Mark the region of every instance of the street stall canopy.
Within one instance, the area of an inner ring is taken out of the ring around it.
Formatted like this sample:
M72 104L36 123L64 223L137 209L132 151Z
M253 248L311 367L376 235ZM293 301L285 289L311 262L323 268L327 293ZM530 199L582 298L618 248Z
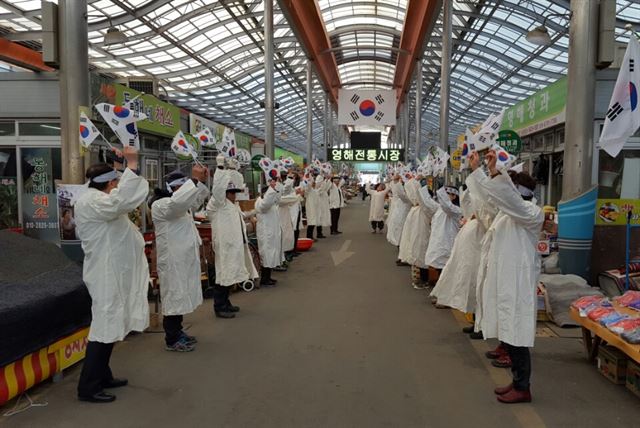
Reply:
M90 63L97 71L120 78L150 77L158 80L160 92L172 102L190 111L258 137L264 136L264 111L259 104L264 98L264 69L263 0L225 1L199 0L88 0ZM489 113L514 104L562 77L567 73L569 0L453 0L453 55L451 81L450 141L464 131L464 127L482 121ZM317 0L315 5L330 47L319 54L333 56L340 87L347 89L367 88L394 89L398 83L394 78L401 62L409 53L402 46L403 38L408 40L416 28L407 28L409 2L405 0ZM274 0L275 99L279 104L275 118L276 144L298 153L304 153L306 117L306 66L309 47L302 44L306 28L292 28L287 11L288 2ZM442 15L435 18L435 24L417 48L416 57L422 56L423 85L421 130L425 144L437 141L439 112L439 92L442 34ZM28 35L41 29L41 2L37 0L0 0L0 35L36 50L40 49L39 40ZM313 139L317 150L322 141L325 93L336 89L319 77L313 83ZM623 28L628 22L640 29L640 4L631 0L617 0L616 40L624 43L630 35ZM547 46L533 45L526 40L527 31L543 24L548 28L552 43ZM127 35L124 43L105 45L104 38L108 29L115 27ZM409 87L408 103L415 103L415 83ZM440 9L432 9L431 14L441 15ZM415 134L415 123L410 123L411 132Z

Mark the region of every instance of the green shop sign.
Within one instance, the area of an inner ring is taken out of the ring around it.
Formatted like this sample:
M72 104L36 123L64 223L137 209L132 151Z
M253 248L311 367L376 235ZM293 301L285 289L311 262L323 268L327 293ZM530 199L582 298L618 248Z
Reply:
M522 150L522 141L519 135L515 131L509 130L499 130L499 136L496 142L511 154L514 155L518 155Z
M515 130L521 136L533 134L544 129L550 128L559 124L564 123L567 92L567 78L563 77L554 83L539 91L527 98L508 108L505 112L502 125L502 130Z
M180 109L173 105L162 101L151 95L143 95L135 98L142 93L119 84L114 84L115 90L115 104L120 105L133 99L133 109L139 112L147 115L148 119L137 123L138 129L163 136L172 137L180 130Z
M290 157L291 158L292 158L297 166L302 167L304 166L304 157L295 153L282 148L275 146L274 151L275 159L286 158Z

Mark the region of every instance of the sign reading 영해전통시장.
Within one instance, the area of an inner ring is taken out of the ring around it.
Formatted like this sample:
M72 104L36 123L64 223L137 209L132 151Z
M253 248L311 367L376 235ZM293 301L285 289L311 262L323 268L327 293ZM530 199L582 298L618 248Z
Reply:
M404 149L342 149L334 148L332 149L328 149L327 156L328 161L357 162L396 162L404 160Z

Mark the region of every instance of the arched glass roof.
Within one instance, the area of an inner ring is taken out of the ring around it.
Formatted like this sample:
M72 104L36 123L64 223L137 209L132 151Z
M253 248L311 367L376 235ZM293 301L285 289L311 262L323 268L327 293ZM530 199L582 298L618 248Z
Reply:
M89 0L90 63L100 71L119 77L155 77L172 102L194 112L258 137L263 137L264 112L258 104L264 97L263 36L263 0ZM525 38L527 31L542 23L548 14L569 12L569 0L453 0L453 56L451 78L450 141L466 127L481 121L491 112L515 103L566 74L568 58L568 19L553 16L546 21L554 44L544 47L530 45ZM317 0L343 87L392 88L408 0ZM274 19L275 59L275 97L280 106L276 114L276 144L303 152L305 143L306 54L275 1ZM440 16L432 33L427 35L422 70L423 86L421 131L425 142L438 138L442 21ZM0 34L40 30L40 0L0 0ZM640 3L633 0L617 0L617 40L624 43L630 35L623 28L628 21L640 29ZM324 95L320 82L313 82L314 143L321 144ZM130 42L114 47L103 46L103 37L111 23L127 33ZM413 84L408 101L415 104L415 88ZM21 41L31 47L38 48L38 41ZM278 139L282 133L288 135L286 140Z

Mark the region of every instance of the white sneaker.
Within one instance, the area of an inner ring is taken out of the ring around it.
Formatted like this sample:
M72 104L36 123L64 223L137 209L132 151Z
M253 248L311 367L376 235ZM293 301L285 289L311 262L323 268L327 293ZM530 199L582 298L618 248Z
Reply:
M418 290L422 290L426 288L426 286L422 284L412 284L414 289Z

